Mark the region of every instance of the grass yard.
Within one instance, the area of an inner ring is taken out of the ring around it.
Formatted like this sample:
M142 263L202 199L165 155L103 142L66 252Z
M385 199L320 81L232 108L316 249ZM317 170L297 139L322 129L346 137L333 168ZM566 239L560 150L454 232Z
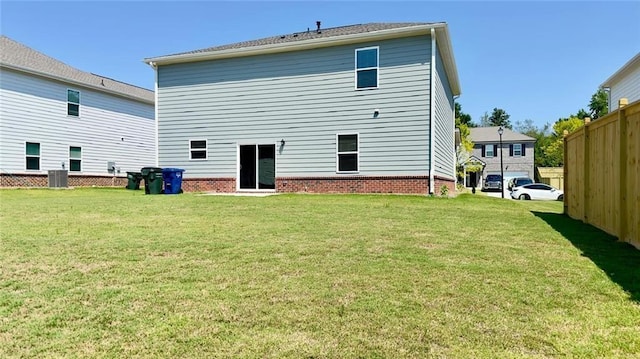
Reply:
M193 194L144 196L143 192L114 189L79 189L71 190L0 190L0 358L46 357L281 358L535 358L565 357L586 358L640 358L640 252L593 228L561 216L562 203L521 202L465 194L454 199L379 195L284 195L265 197L198 196Z

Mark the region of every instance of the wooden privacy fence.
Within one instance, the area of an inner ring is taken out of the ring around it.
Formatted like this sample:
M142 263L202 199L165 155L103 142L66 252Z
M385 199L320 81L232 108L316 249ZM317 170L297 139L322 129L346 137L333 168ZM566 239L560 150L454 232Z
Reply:
M572 134L565 136L564 143L565 152L564 165L564 212L573 218L595 226L640 249L640 100L628 105L626 99L620 99L619 109L593 122L589 122Z

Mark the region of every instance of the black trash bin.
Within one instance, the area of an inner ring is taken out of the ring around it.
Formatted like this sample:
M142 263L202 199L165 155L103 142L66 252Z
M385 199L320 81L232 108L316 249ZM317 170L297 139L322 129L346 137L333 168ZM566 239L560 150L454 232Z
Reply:
M141 170L142 179L143 177L145 184L145 194L163 194L163 185L162 168L152 167L144 167Z
M140 183L142 179L143 178L141 173L139 172L127 172L128 183L126 187L126 189L133 190L139 190L140 188Z

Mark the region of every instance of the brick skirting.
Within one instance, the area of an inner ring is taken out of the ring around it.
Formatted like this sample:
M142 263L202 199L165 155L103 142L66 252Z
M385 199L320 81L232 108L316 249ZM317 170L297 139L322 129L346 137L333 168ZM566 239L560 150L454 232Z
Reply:
M125 187L128 181L126 177L101 176L79 175L68 174L68 187L88 187L92 186L105 187ZM2 173L0 176L0 187L48 187L48 174L12 174Z
M182 190L186 192L212 192L231 193L236 192L236 183L235 178L183 178L182 183Z
M283 193L383 193L406 194L429 194L429 176L348 176L346 177L282 177L276 178L276 192ZM232 193L236 192L236 178L183 178L182 189L186 192L209 192ZM128 181L126 177L96 176L68 175L68 187L85 187L89 186L110 187L125 187ZM48 187L48 176L44 174L0 174L0 187ZM449 195L453 195L455 190L455 184L453 180L435 177L435 187L434 194L440 196L443 186L447 186Z
M281 177L276 179L277 192L291 192L295 193L299 192L316 193L384 193L407 194L429 194L429 176L349 176L347 177ZM448 194L453 195L455 186L454 181L440 178L436 178L435 184L436 186L435 194L439 196L441 187L445 186L449 189Z

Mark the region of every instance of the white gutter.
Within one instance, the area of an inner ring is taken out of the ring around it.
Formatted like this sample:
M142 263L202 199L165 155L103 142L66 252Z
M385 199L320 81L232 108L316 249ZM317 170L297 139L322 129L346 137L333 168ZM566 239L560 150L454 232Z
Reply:
M435 87L434 76L436 68L436 46L435 29L431 29L431 52L430 75L430 108L429 131L429 140L430 144L429 157L429 194L433 195L435 193L434 189L435 185L434 170L435 163L434 159L435 143L434 144L435 139L434 132L435 126L434 122L435 118Z
M84 82L76 81L71 79L53 75L46 73L3 63L0 66L8 69L33 75L69 84L81 87L98 91L103 93L107 93L115 96L127 99L152 104L152 101L141 97L129 95L125 94L121 92L111 90L100 86L88 84ZM96 76L100 78L99 74L94 76ZM147 88L143 90L149 91Z
M453 166L453 173L454 183L457 189L457 185L458 183L457 180L457 158L456 153L457 155L456 149L457 151L455 144L455 129L456 131L455 122L456 119L455 114L455 105L456 99L460 97L458 96L453 96L453 111L452 111L454 135L454 144L453 149L454 147ZM462 139L461 137L460 146L462 146ZM464 178L466 177L466 173L465 172L465 177L463 177L463 184L464 182Z
M155 166L159 168L159 145L158 122L158 68L155 63L152 62L148 64L154 69L154 77L155 75L154 84L154 97L155 103L154 107L155 137Z

